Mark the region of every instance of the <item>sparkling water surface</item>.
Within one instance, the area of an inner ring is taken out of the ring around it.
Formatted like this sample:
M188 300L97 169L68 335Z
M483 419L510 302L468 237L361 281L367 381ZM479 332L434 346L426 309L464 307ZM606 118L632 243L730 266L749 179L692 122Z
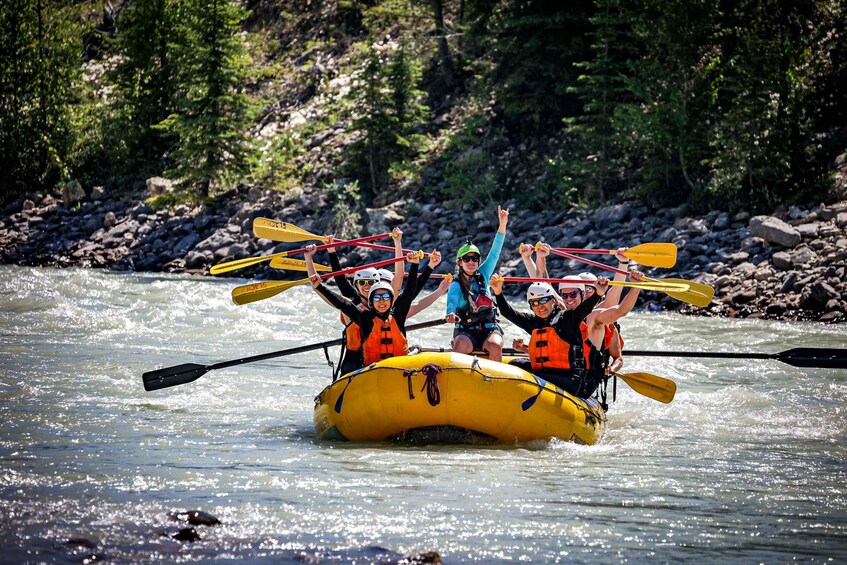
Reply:
M341 334L336 314L304 286L241 308L230 303L230 290L243 280L1 266L0 279L0 556L4 562L188 562L203 559L246 562L385 563L436 550L445 562L609 563L702 562L845 562L847 550L847 370L800 369L776 361L629 357L624 371L650 371L678 382L676 400L665 406L619 385L605 438L595 447L555 441L503 446L425 446L319 443L312 427L313 398L331 380L323 352L317 351L209 372L195 382L150 393L143 391L142 372L188 362L208 364L333 339ZM622 321L624 335L631 349L776 352L795 347L846 347L847 326L688 317L641 312ZM216 515L223 525L195 528L203 540L191 543L168 538L181 527L169 514L197 509ZM439 347L449 343L450 329L443 326L410 333L410 342ZM441 317L443 300L413 322ZM522 337L519 329L507 324L507 338Z

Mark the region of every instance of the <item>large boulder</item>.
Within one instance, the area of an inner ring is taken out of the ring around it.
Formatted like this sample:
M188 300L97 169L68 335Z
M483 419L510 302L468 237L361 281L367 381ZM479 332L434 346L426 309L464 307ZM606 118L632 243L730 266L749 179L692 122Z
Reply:
M405 212L406 202L401 200L381 208L366 208L366 213L368 222L367 227L369 233L380 233L389 231L394 227L406 222Z
M146 180L146 185L149 196L154 197L167 192L173 192L173 181L162 177L151 177Z
M67 208L83 200L86 196L84 190L79 182L79 181L74 180L65 184L62 189L62 197L63 203Z
M770 216L755 216L750 221L749 226L752 235L759 237L770 243L780 245L786 247L793 247L800 243L802 237L799 231L795 228L778 218Z

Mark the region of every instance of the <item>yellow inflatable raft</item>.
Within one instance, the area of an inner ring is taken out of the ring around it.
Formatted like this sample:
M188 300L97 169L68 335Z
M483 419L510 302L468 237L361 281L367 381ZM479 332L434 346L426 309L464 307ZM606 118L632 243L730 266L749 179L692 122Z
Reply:
M596 444L605 432L606 419L604 411L595 400L577 398L517 367L457 353L423 353L388 359L342 377L323 390L316 399L314 422L317 433L322 440L440 442L455 443L478 442L509 443L558 438L584 444Z

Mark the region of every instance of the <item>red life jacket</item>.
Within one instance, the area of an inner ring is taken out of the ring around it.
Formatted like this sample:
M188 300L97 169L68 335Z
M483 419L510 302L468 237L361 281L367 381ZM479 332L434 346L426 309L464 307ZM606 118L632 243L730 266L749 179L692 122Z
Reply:
M378 317L374 319L373 329L368 336L364 338L362 345L364 364L368 365L375 362L392 357L406 355L408 351L408 344L405 336L400 330L393 315L389 315L388 319L384 321Z
M586 369L589 360L588 351L584 344L588 337L588 329L586 323L580 323L582 339L580 343L572 344L565 340L550 326L536 329L532 331L529 346L529 356L533 370L553 369L579 371Z

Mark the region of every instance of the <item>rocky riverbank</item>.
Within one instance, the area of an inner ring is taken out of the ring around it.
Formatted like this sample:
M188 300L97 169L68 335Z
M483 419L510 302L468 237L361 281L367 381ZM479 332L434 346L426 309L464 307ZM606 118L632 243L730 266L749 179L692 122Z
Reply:
M517 248L520 242L545 241L558 246L612 248L646 242L674 242L680 251L674 270L647 270L653 277L674 276L715 286L716 296L709 308L695 308L666 296L643 293L640 308L678 310L691 314L837 322L847 321L847 201L807 209L793 208L758 217L743 212L732 215L716 211L697 217L686 215L683 208L656 210L626 202L588 211L576 209L551 215L523 210L514 202L505 203L511 210L506 246L501 257L502 274L524 274ZM321 194L296 189L284 194L254 188L244 192L232 191L208 205L180 205L155 211L144 200L169 188L167 180L154 178L133 194L111 195L96 187L88 195L76 186L67 186L61 195L34 194L5 208L0 215L0 263L39 266L106 268L121 271L182 272L206 276L212 264L291 249L301 244L282 244L254 237L251 227L254 217L267 217L289 222L313 233L325 233L330 216ZM363 233L380 233L400 225L406 248L440 249L449 259L470 233L484 251L492 240L496 226L496 211L401 200L381 209L367 209ZM262 265L231 273L240 277L272 279L303 277L302 273L286 273ZM341 249L342 264L355 265L385 257L385 253L355 249ZM588 270L578 264L550 258L551 274ZM521 293L516 284L511 292Z

